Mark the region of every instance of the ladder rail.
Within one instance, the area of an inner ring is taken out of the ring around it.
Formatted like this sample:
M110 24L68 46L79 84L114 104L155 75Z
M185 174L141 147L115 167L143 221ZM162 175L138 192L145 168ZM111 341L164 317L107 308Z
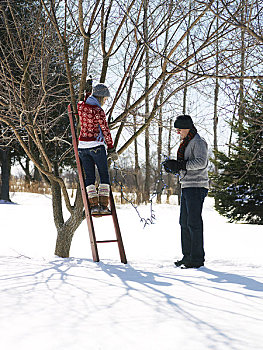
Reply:
M87 222L90 240L93 259L93 261L98 262L99 260L99 256L97 247L96 242L96 238L95 233L94 226L90 210L90 206L88 202L87 197L85 185L82 168L79 157L78 152L78 147L76 134L73 117L72 109L70 103L68 106L68 113L69 117L72 136L72 140L74 151L77 167L80 184L81 191L84 207L86 220Z
M116 209L112 192L111 188L110 190L110 203L113 221L115 232L117 238L119 250L120 254L121 262L125 264L127 263L126 255L125 252L122 238L119 225L117 216Z
M106 243L117 242L121 261L122 263L127 264L127 260L124 247L119 225L117 215L116 209L112 192L110 188L110 202L111 214L107 214L112 216L115 232L116 240L103 240L97 241L96 238L94 226L89 203L87 197L82 167L80 159L78 153L78 146L76 133L73 116L71 105L69 103L68 108L68 113L69 117L72 136L72 140L79 178L81 191L85 213L85 217L87 222L90 240L93 259L93 261L98 262L99 258L97 243Z

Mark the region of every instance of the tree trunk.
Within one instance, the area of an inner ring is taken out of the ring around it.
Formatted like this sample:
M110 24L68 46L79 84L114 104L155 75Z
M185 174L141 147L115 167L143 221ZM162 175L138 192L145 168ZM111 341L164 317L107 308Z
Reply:
M186 114L187 100L187 86L185 86L183 92L183 114ZM190 37L190 33L188 30L187 34L187 38L186 53L186 57L189 57L189 49ZM190 28L191 20L191 11L192 3L191 5L192 0L189 0L189 8L188 25L188 29ZM187 70L185 72L185 81L187 84L188 80L188 75L189 75ZM189 65L189 61L187 61L186 66L187 69L188 69Z
M100 83L105 83L107 72L109 61L109 57L107 56L105 57L103 57L103 63L100 79Z
M80 187L79 185L77 189L76 198L74 206L74 210L71 214L70 218L65 222L64 222L62 206L62 199L61 188L57 182L51 180L52 201L54 222L57 229L57 238L55 251L55 255L65 258L69 257L70 250L72 239L76 230L82 222L84 217L83 212L83 204ZM57 177L58 175L58 167L57 163L54 163L54 172Z
M41 175L38 169L36 168L38 167L34 167L33 178L34 181L41 182L42 178L41 180Z
M136 201L137 205L141 204L142 200L142 190L140 187L140 183L139 178L140 170L138 152L138 146L137 139L135 139L134 142L134 151L135 169L135 177L136 195ZM134 116L134 121L133 125L134 133L136 133L137 125L137 119L135 114Z
M157 173L158 171L158 178L161 174L162 170L162 149L163 145L162 141L163 127L163 120L162 109L161 107L159 112L158 129L158 144L157 148L158 162ZM158 182L157 189L157 203L161 203L161 197L162 193L161 191L163 184L160 182ZM169 33L168 29L165 34L164 51L164 56L168 55L167 54L167 46ZM170 119L169 140L168 152L171 152L171 135L172 123L172 119ZM173 0L171 0L169 4L168 11L169 14L171 14L173 5ZM163 103L164 95L164 91L162 91L160 95L160 105L164 104ZM167 23L167 28L170 28L171 16L169 15ZM168 186L168 190L167 197L166 201L169 202L170 191L169 184ZM171 182L171 178L168 174L168 182ZM164 80L163 78L163 82L164 84Z
M217 77L215 81L214 100L214 113L213 122L214 150L216 152L218 151L218 138L217 134L218 120L218 106L219 86L219 80ZM218 76L219 68L219 60L218 56L219 54L218 39L218 35L217 33L216 42L216 49L217 53L216 58L216 76ZM218 166L215 162L214 170L215 174L218 174ZM215 152L214 155L214 159L215 161L217 160L217 156ZM219 26L219 22L217 17L216 24L217 22L217 29ZM218 0L217 2L217 13L218 11Z
M30 167L29 169L30 161L29 159L26 155L25 158L25 164L24 166L20 157L19 158L18 160L21 167L25 174L25 180L26 184L30 184L30 182L32 179L31 175L30 174Z
M144 200L147 204L149 202L150 192L150 151L149 132L149 128L148 125L145 131L145 179L144 196ZM150 76L149 69L149 49L147 45L145 47L145 65L146 63L145 70L145 91L147 92L149 89L149 80ZM148 23L147 19L148 13L147 8L148 10L148 0L144 0L144 14L143 29L144 37L146 44L148 41ZM145 100L145 123L149 117L149 100L148 95Z
M218 138L217 134L218 118L218 101L219 87L219 83L217 78L216 80L215 86L214 103L214 113L213 124L214 142L214 151L217 152L218 150ZM214 170L215 174L218 174L218 165L215 163ZM217 159L217 156L215 152L214 154L214 158L215 162Z
M9 189L10 171L11 167L10 156L10 149L8 148L4 149L0 149L1 169L1 188L0 195L1 195L0 199L11 202L9 195Z
M240 68L241 76L239 88L239 96L238 121L240 127L242 126L244 118L244 106L245 102L244 95L244 78L243 78L245 74L245 49L246 51L245 42L245 30L242 26L241 29L241 53L240 51L241 59L240 57L241 63ZM243 24L245 19L245 0L242 0L241 17L241 24ZM242 141L239 134L239 138L238 142L240 147L242 145Z
M55 251L55 255L64 258L68 258L70 253L71 242L75 232L84 219L83 204L79 185L77 190L74 210L69 219L65 223L63 219L61 197L61 193L60 188L57 188L56 184L53 183L51 187L52 187L52 200L54 220L56 225L57 231L57 237Z
M73 235L71 227L65 227L63 224L63 227L57 229L57 238L56 242L55 255L56 255L62 258L68 258L70 253L70 249L73 236Z
M162 169L161 170L162 164L162 133L163 129L162 120L162 107L159 112L158 129L158 136L157 155L158 159L157 170L157 182L160 177ZM157 200L156 200L158 204L161 204L161 200L162 190L161 192L162 187L162 183L159 181L157 184ZM160 100L160 104L162 104L163 100L163 91L161 94Z
M166 203L169 204L170 202L170 196L172 193L172 175L170 174L168 174L167 185L168 186L167 193ZM169 129L168 144L168 156L170 159L171 151L171 141L172 127L173 121L174 120L170 119Z

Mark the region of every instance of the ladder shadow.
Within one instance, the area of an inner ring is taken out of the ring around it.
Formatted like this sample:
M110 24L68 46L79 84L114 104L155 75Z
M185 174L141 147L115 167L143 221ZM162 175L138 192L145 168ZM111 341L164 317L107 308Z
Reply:
M159 281L157 279L158 277L163 279L163 276L160 274L152 272L133 268L130 264L122 265L106 264L102 262L99 262L99 265L102 271L109 275L110 277L117 276L123 283L125 285L129 288L132 288L127 284L130 282L136 282L140 284L144 284L156 286L172 286L172 283Z
M176 298L172 294L168 293L166 288L174 285L170 280L166 281L165 280L166 277L160 274L153 272L145 270L140 269L136 269L129 264L118 264L104 263L100 261L98 265L104 273L105 273L110 277L117 277L121 281L124 291L121 298L125 298L127 296L132 296L133 299L141 300L140 293L145 299L145 303L153 304L152 294L153 292L162 297L162 302L170 304L170 306L177 308ZM120 301L116 300L112 302L111 306ZM156 301L156 308L160 307L159 306L159 302Z

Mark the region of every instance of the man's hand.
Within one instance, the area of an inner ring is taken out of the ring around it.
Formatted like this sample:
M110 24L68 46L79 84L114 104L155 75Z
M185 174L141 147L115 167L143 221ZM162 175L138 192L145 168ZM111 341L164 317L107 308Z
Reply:
M163 162L163 164L164 168L167 173L171 173L178 174L179 172L179 170L186 170L186 161L184 160L176 160L170 159L172 160L167 160Z

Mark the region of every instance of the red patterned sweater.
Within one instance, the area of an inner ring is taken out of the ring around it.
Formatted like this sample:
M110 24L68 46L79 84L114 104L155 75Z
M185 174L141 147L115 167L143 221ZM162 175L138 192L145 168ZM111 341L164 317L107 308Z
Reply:
M80 120L81 128L79 139L81 141L96 141L98 137L100 132L99 127L100 126L102 132L104 137L104 139L107 145L108 149L110 149L114 147L111 135L106 119L105 113L101 107L87 104L83 101L79 102L77 107Z

